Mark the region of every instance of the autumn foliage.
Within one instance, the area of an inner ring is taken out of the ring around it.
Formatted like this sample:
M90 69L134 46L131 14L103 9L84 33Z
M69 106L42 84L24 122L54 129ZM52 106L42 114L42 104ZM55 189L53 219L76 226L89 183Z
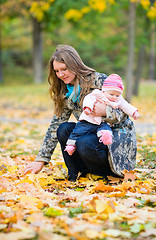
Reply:
M67 170L65 166L58 146L54 154L51 164L38 174L31 174L23 175L23 169L27 163L34 161L36 154L35 152L39 146L43 132L40 124L33 124L25 121L20 123L6 122L1 125L1 136L0 149L1 149L0 160L0 239L36 239L45 240L49 238L54 239L66 240L75 239L79 240L96 239L134 239L150 239L156 234L155 229L155 199L155 184L156 174L154 168L154 160L156 156L156 135L141 137L138 136L138 146L137 165L134 171L123 171L123 178L116 178L109 176L108 179L104 179L99 176L89 174L84 178L78 178L75 183L67 181Z
M41 93L38 87L29 87L15 88L15 94L12 93L13 87L1 89L0 116L0 225L0 240L23 240L27 239L36 240L108 240L131 239L142 240L154 239L156 232L156 213L155 209L156 205L156 173L155 169L156 163L156 131L149 135L142 128L142 133L137 136L137 142L138 148L136 168L132 171L123 170L123 178L115 178L108 175L108 179L103 179L102 177L90 174L83 178L78 177L77 182L71 182L67 180L67 170L63 160L59 145L56 148L50 164L44 167L43 171L38 174L31 174L23 175L23 171L26 165L34 160L38 151L44 135L49 123L47 121L51 115L51 105L48 107L49 101L46 92ZM151 98L151 93L149 98L135 99L134 103L138 107L142 117L136 122L140 124L147 121L149 125L155 123L155 97ZM32 97L31 90L33 93L33 102ZM27 89L28 94L24 93Z

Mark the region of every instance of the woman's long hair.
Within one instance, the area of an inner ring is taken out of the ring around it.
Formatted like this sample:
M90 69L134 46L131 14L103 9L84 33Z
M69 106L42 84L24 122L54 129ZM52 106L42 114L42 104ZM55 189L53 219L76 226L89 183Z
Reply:
M92 86L93 84L93 76L92 76L95 71L95 70L86 66L82 61L79 55L76 50L72 47L68 45L59 45L56 49L49 61L49 70L48 81L50 85L50 89L49 89L51 97L54 102L55 108L54 110L56 115L60 116L63 110L64 104L64 95L66 91L66 85L63 81L58 78L54 70L53 66L53 62L54 60L65 64L68 70L75 74L75 81L74 86L75 92L79 83L81 88L80 97L80 103L81 105L83 100L84 96L90 92L90 88L96 86Z

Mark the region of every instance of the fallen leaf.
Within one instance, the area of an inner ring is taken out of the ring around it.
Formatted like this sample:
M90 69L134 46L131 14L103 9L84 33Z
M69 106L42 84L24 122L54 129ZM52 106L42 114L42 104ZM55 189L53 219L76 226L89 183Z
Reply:
M100 182L96 184L94 188L94 190L98 192L98 191L101 192L99 191L104 192L110 192L114 191L114 187L106 185L102 182Z
M123 170L122 172L124 176L124 181L130 181L128 180L135 181L136 176L135 175L135 171L131 170L130 171L126 170Z

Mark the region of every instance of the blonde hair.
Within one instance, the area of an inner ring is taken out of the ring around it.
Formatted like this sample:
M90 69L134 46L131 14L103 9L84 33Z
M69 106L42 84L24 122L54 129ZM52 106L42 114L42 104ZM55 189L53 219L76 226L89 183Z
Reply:
M64 104L64 95L66 91L66 85L63 81L58 78L53 67L53 62L54 60L59 62L64 63L69 71L75 74L75 78L76 80L74 85L74 89L76 89L78 85L79 84L81 88L80 99L80 103L81 105L83 100L84 96L90 92L90 88L96 86L92 86L93 84L93 79L92 75L95 71L94 69L90 68L83 63L79 55L76 50L72 47L68 45L59 45L51 57L49 61L49 70L48 81L50 85L50 89L49 90L51 97L54 102L55 109L54 110L56 115L60 116L63 110Z

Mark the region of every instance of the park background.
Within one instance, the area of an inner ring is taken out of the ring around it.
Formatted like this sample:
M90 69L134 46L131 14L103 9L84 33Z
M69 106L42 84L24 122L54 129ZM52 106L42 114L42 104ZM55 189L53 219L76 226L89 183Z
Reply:
M155 102L156 64L156 1L151 0L121 0L117 1L113 0L90 0L72 1L56 0L39 1L21 0L17 1L2 0L0 5L1 11L0 66L0 78L1 94L11 96L15 95L15 100L8 98L7 103L4 96L1 104L3 109L3 100L5 106L13 105L14 101L19 102L20 106L25 99L35 106L36 101L43 109L47 106L52 107L49 100L47 79L48 73L48 62L57 45L62 44L68 44L73 46L79 53L85 64L95 69L108 75L112 73L118 73L122 77L125 87L124 95L129 102L133 101L137 106L141 112L142 118L146 117L145 122L155 122L154 111ZM32 101L32 95L40 95L42 99ZM20 97L23 93L23 98ZM42 98L45 98L45 103Z
M156 132L156 7L156 1L142 0L65 0L48 0L44 1L22 0L0 0L0 22L1 26L0 47L0 164L0 238L6 240L12 239L51 240L56 240L121 239L152 239L156 235L154 215L155 205ZM34 161L53 114L53 106L48 91L48 84L47 80L49 59L58 44L68 44L73 46L78 52L86 65L106 74L117 73L122 77L125 86L124 95L126 99L138 108L141 115L140 119L134 122L136 127L138 147L136 170L128 174L124 172L125 179L121 185L120 179L110 179L107 183L96 176L89 176L84 179L78 179L76 183L71 183L66 180L66 169L58 145L53 155L51 164L45 167L43 171L37 175L31 174L23 176L23 169L27 163Z

